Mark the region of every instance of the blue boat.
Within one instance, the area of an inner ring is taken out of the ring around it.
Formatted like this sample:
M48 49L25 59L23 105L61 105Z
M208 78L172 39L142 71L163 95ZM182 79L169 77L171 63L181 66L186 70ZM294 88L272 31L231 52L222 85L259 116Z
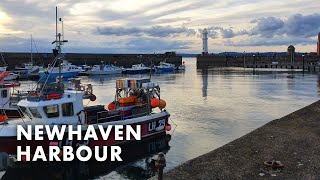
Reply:
M157 73L158 72L174 72L176 67L174 66L176 65L164 62L160 62L160 65L155 67Z

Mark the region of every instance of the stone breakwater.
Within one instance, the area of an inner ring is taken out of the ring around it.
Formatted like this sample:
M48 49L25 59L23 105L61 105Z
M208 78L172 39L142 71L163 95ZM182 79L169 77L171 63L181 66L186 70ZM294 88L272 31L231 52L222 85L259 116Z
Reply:
M164 179L267 179L320 179L320 173L320 100L308 106L279 119L274 120L242 137L231 142L215 150L194 159L190 160L168 172L164 175ZM265 165L264 162L273 160L280 161L285 166L282 168L277 168L273 169Z
M177 55L173 52L169 52L162 54L100 54L78 53L65 53L64 55L65 59L72 63L76 65L88 64L89 65L101 64L101 60L106 64L113 64L116 60L116 65L119 66L130 67L134 64L143 63L148 66L152 64L158 65L160 61L165 61L179 66L182 62L182 57ZM15 66L19 64L26 63L31 61L31 57L30 53L7 52L3 52L2 54L5 60L8 65L9 69L14 69ZM54 57L52 53L34 53L33 58L34 64L47 66L49 64L53 62ZM4 64L1 60L0 67Z

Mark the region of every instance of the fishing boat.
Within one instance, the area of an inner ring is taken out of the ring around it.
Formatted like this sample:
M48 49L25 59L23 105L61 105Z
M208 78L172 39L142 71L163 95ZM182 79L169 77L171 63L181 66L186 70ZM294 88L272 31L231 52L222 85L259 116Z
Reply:
M30 145L33 154L37 146L42 146L46 151L51 143L47 138L43 141L26 141L28 140L17 141L17 125L58 125L67 124L76 126L80 125L84 134L89 125L101 125L105 130L109 126L117 124L124 125L130 125L134 128L137 124L141 126L141 139L164 132L169 129L168 119L170 115L165 109L165 102L160 99L160 88L157 84L145 79L140 80L136 79L123 79L116 82L116 93L115 100L108 105L108 110L104 108L104 105L84 106L83 97L86 93L90 100L94 100L92 92L85 87L77 85L70 89L64 90L62 83L47 84L42 86L40 91L35 91L26 98L19 101L17 105L25 117L2 122L0 125L0 152L5 152L12 155L16 155L17 146L23 146ZM117 141L111 138L104 140L97 130L97 134L100 139L96 140L90 140L87 145L91 148L98 146L106 146L117 145L125 141ZM61 148L67 143L65 139L58 142ZM114 137L115 129L112 128L110 137ZM84 143L79 141L75 144ZM98 129L98 126L93 126L97 129ZM67 138L67 133L64 137Z
M112 65L113 64L107 65L102 64L100 65L94 65L89 71L88 69L88 74L91 75L103 75L116 74L120 74L122 73L122 69L119 67Z
M141 126L141 139L165 132L172 128L168 122L170 114L165 108L166 104L164 100L160 99L160 88L158 84L152 82L148 79L121 79L116 81L115 97L114 101L109 104L107 109L102 105L88 106L84 105L83 96L87 97L91 101L97 100L92 91L92 85L81 85L80 79L73 79L71 87L65 88L60 77L56 83L49 83L39 84L35 90L30 92L26 98L21 100L17 104L24 116L20 118L9 120L4 120L0 125L0 152L5 152L13 157L17 154L17 145L24 149L27 145L30 146L30 155L34 154L37 147L41 146L47 155L48 154L49 146L54 142L49 140L44 131L44 140L41 141L24 139L17 141L17 125L30 125L34 127L36 125L48 125L52 129L54 127L61 129L63 125L68 125L80 127L83 135L90 126L96 129L101 127L106 131L108 127L115 125L129 125L135 129L137 125ZM90 139L87 141L75 140L71 141L67 140L68 136L67 131L64 135L63 140L59 140L53 141L61 148L66 145L70 145L74 148L84 145L88 146L93 149L97 146L111 146L134 140L134 138L123 140L116 140L113 138L103 139L99 130L96 130L98 139ZM61 46L63 42L61 39L61 34L56 32L57 39L56 41L57 57L55 59L60 66L61 54ZM115 137L116 128L112 128L109 137ZM35 137L34 130L31 135ZM61 77L61 70L58 75Z
M160 62L159 66L154 67L156 68L156 72L173 72L176 68L174 64L164 62Z
M153 70L151 69L153 68L147 67L142 63L133 65L132 66L131 68L126 68L124 72L123 70L123 73L128 74L140 74L149 73Z
M50 65L48 68L41 71L39 71L39 78L42 79L51 79L55 80L56 78L60 76L63 78L71 78L76 77L81 70L80 68L74 65L73 65L67 61L63 61L63 62L60 67L55 67L54 65Z

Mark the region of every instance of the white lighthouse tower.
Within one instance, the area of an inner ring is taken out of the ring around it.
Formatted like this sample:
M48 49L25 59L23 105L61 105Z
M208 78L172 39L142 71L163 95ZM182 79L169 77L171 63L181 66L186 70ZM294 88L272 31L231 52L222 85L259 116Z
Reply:
M208 33L206 27L204 30L203 28L202 36L203 46L202 50L202 54L204 55L208 54Z

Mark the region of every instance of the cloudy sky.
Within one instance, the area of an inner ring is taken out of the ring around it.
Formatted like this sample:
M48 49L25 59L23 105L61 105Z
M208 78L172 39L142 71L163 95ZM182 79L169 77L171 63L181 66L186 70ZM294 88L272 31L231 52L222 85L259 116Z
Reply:
M113 53L161 53L167 51L175 51L179 53L200 53L202 48L201 35L201 30L206 27L209 31L209 52L216 52L233 51L244 52L286 51L286 47L292 43L296 47L297 51L304 52L316 51L317 35L320 30L320 5L319 0L198 0L76 0L0 0L0 51L30 52L30 34L33 35L37 51L42 52L49 52L54 46L50 44L55 38L55 5L59 7L59 17L63 17L65 37L70 42L64 45L64 52Z

